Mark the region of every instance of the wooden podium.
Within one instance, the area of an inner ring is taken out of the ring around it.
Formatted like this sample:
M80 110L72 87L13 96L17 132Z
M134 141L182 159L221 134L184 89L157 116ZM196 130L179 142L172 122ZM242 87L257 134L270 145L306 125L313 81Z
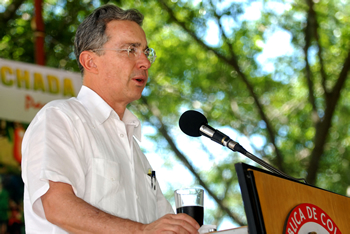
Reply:
M350 198L337 194L309 185L282 177L264 170L253 167L243 163L237 163L235 166L240 186L245 210L247 218L249 234L271 234L294 233L285 231L286 223L287 219L294 207L304 203L309 203L321 208L334 222L337 226L337 233L350 233ZM324 223L334 229L331 222L319 214L315 214L315 219ZM295 220L300 223L295 215L294 225L298 225ZM306 211L303 215L307 217Z

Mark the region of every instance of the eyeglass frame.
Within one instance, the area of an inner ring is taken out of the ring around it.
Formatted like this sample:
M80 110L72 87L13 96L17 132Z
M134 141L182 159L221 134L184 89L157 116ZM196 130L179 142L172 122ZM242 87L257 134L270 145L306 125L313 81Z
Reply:
M133 48L136 51L133 53L135 56L135 58L139 58L141 54L141 53L145 54L147 58L150 62L152 64L154 63L157 57L156 54L155 50L152 48L147 48L144 50L143 51L139 49L139 48L132 45L131 45L126 49L122 49L106 48L92 49L91 51L95 52L96 51L110 50L117 51L127 51L128 53L128 57L132 59L130 56L130 53ZM142 52L140 53L136 52L139 50ZM147 51L149 51L149 53L147 57L147 53L146 55ZM137 53L139 55L136 57ZM150 54L154 54L155 55L150 55Z

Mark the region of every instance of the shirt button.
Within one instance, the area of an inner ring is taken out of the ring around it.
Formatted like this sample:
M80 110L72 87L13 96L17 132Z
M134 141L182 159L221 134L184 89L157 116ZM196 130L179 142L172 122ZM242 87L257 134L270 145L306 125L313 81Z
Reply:
M120 134L120 137L123 138L124 136L124 134Z
M111 178L112 181L115 181L115 178Z

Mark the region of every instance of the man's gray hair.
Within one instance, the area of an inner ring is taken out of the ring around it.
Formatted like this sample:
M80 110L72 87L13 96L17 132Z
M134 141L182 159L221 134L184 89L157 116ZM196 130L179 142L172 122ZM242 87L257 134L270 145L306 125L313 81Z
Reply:
M81 72L83 75L84 69L80 63L79 58L81 52L88 50L98 49L102 47L109 39L105 32L107 23L113 20L127 20L135 22L141 26L143 21L144 16L137 10L135 9L124 10L116 6L111 4L107 4L100 7L94 10L79 26L76 32L74 43L74 52Z

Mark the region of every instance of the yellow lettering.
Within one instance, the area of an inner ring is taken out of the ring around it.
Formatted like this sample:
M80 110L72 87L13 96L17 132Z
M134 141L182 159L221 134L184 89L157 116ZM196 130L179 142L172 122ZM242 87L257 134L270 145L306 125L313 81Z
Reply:
M44 81L42 75L39 73L34 73L34 84L33 89L34 91L38 90L42 90L44 93L45 91Z
M13 84L13 80L9 79L7 79L7 74L13 75L13 71L10 67L4 66L1 68L1 79L3 84L7 86L12 86Z
M62 79L60 75L53 72L51 74L47 74L41 70L33 71L29 68L23 67L15 67L3 65L0 65L0 85L7 86L9 87L14 86L18 89L37 91L54 95L59 95L65 97L72 97L76 96L75 87L73 82L73 78L65 77Z
M56 77L52 75L47 75L48 84L49 90L50 93L54 94L58 94L60 90L59 83L59 79Z
M20 69L16 69L17 77L17 86L18 88L22 88L22 84L24 83L24 85L27 90L30 89L30 79L29 72L25 70L26 71L21 72L21 70Z
M71 79L65 78L63 80L63 96L73 96L71 97L75 96L75 93L73 84Z

